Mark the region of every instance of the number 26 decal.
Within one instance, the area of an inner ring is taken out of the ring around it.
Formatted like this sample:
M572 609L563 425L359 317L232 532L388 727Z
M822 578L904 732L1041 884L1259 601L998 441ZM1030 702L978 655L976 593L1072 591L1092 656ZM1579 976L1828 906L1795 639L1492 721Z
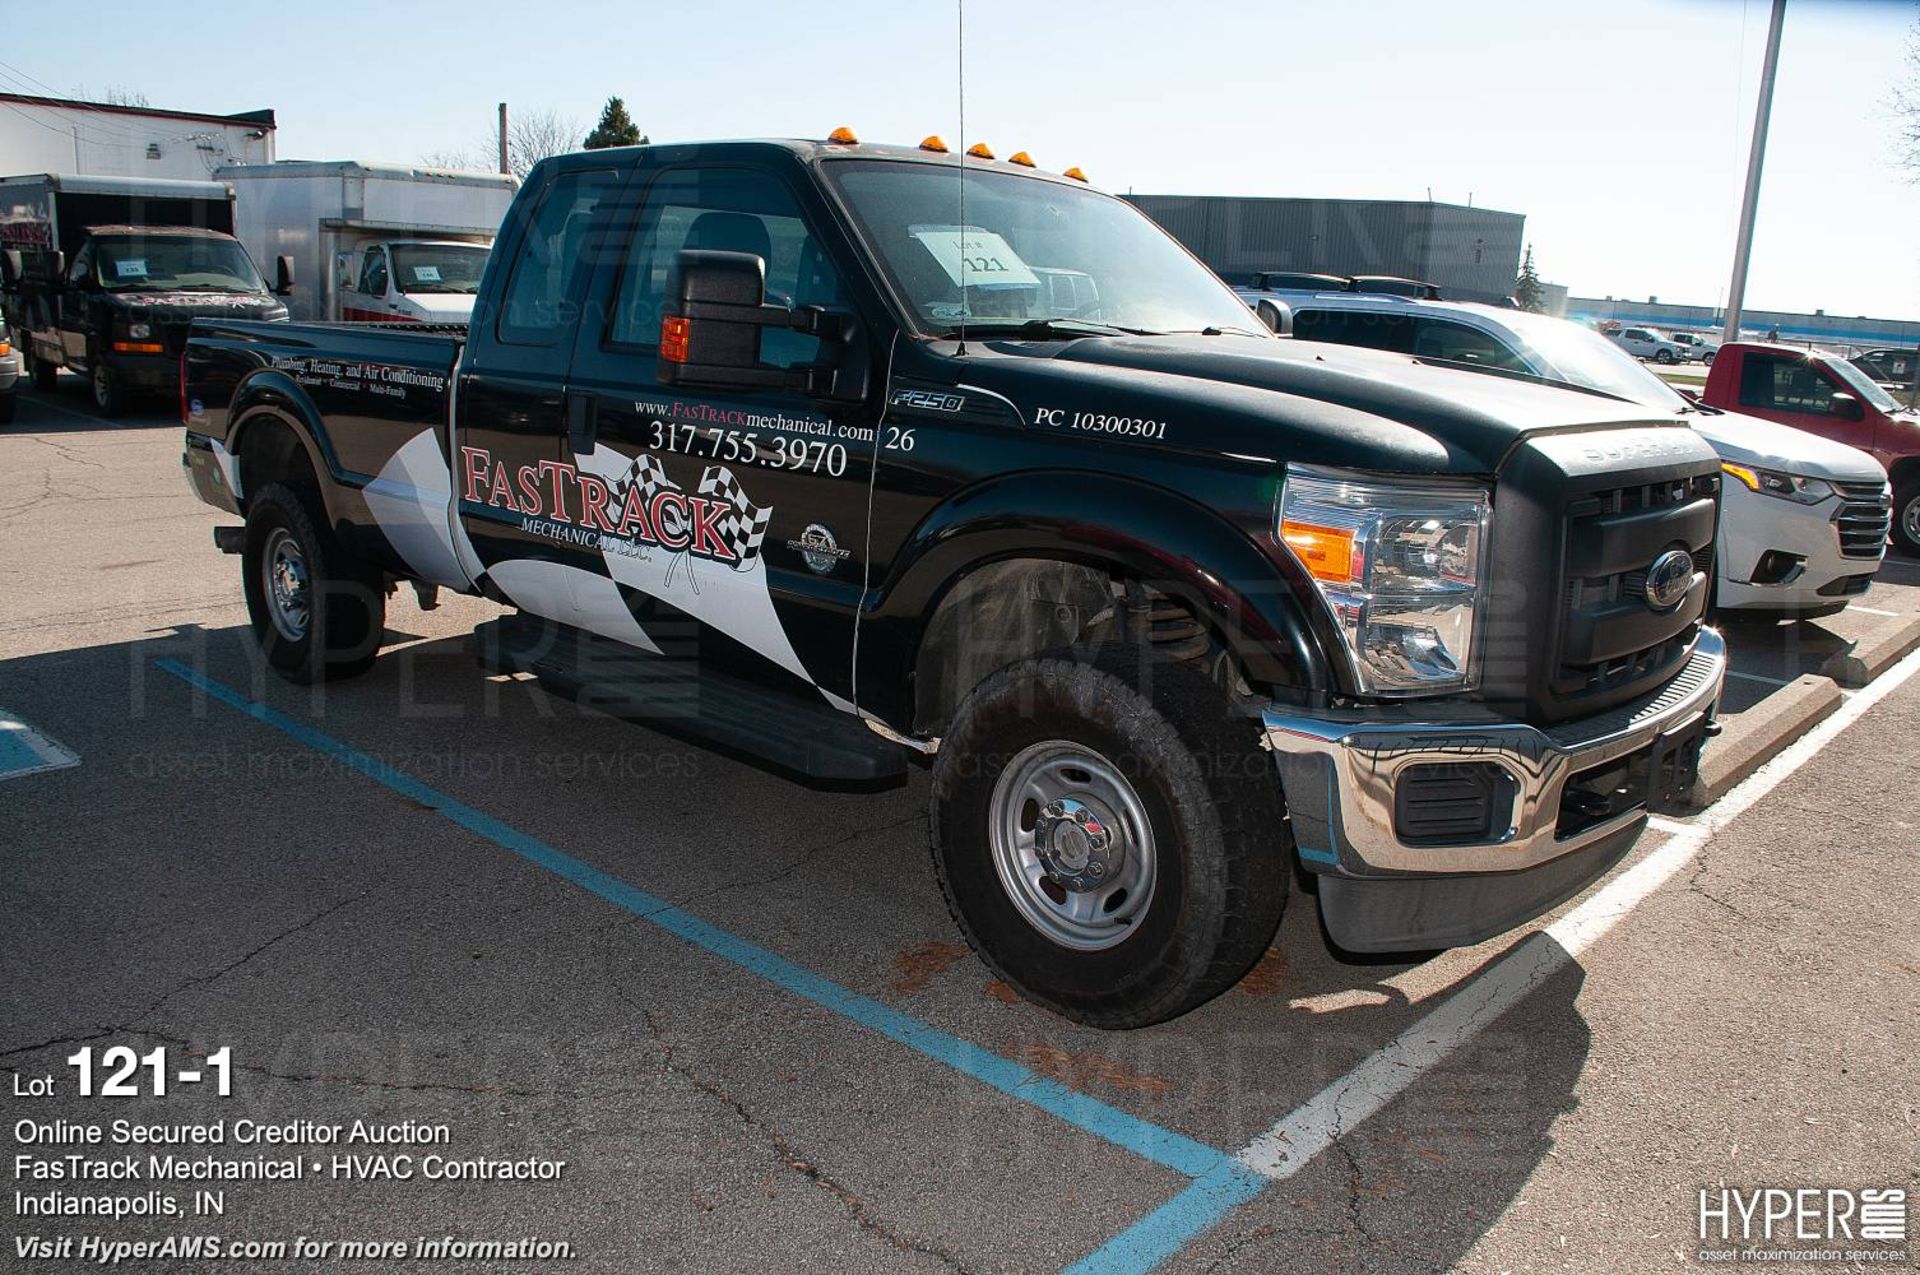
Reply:
M884 449L911 452L915 446L914 430L910 429L903 429L897 426L887 426Z

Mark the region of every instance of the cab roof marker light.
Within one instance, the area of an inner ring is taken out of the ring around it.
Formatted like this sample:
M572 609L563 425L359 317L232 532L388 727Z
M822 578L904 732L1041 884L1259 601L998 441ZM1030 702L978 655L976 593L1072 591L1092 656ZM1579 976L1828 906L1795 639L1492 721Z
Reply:
M1085 183L1089 180L1087 176L1081 168L1077 166L1066 168L1062 175L1068 178Z
M832 143L847 145L857 145L859 141L858 137L850 127L841 126L834 129L828 136L827 140Z
M975 144L967 149L966 154L971 157L982 159L991 160L995 158L993 151L985 142L975 143Z
M1032 168L1037 166L1029 153L1023 150L1012 155L1007 162L1011 164Z
M949 148L942 138L937 134L928 136L919 143L919 149L931 152L942 153L949 153Z

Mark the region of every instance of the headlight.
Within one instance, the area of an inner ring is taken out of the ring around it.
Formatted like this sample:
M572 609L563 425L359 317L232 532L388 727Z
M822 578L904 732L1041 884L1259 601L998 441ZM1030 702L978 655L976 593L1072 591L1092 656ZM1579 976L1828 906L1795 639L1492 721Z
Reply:
M1472 643L1482 598L1489 504L1486 490L1457 486L1392 484L1308 470L1288 469L1275 534L1311 576L1341 630L1357 686L1365 693L1387 695L1427 694L1471 688L1479 676Z
M1793 474L1750 467L1730 462L1722 462L1721 469L1751 490L1805 504L1815 504L1835 494L1835 489L1827 481Z
M290 319L290 312L286 306L277 306L263 312L261 316L262 321L282 321Z
M152 330L150 324L139 322L128 324L127 335L131 338L137 340L150 337Z

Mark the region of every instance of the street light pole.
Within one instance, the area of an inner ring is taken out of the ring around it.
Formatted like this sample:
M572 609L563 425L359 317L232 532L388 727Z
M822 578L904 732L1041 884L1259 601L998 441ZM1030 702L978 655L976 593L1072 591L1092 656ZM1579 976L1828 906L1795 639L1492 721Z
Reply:
M1786 0L1773 0L1769 33L1760 85L1731 283L1729 291L1723 340L1729 342L1738 341L1763 166L1779 55Z

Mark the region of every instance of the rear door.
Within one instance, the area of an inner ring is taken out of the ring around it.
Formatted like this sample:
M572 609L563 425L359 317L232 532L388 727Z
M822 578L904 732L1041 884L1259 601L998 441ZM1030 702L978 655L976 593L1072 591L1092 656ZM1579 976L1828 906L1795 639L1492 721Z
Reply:
M483 292L492 304L476 311L455 398L455 451L450 459L458 516L488 577L506 599L530 613L575 624L582 623L581 598L593 609L606 606L590 582L575 582L570 541L588 536L580 527L584 497L596 496L604 511L605 489L582 491L568 458L566 389L572 351L582 312L578 301L600 267L628 172L606 167L550 168L540 188L523 193L513 206ZM629 625L612 635L635 640Z
M819 222L803 209L794 189L768 168L694 163L652 173L624 238L619 265L587 307L605 320L579 329L570 382L574 411L591 415L595 447L569 455L584 483L595 474L612 494L598 543L576 543L567 550L581 570L611 576L643 630L708 665L849 706L854 619L864 583L867 500L879 399L877 383L862 404L829 404L790 388L702 389L662 386L658 375L660 323L680 251L692 248L750 253L765 260L767 300L791 306L852 304ZM761 362L783 369L817 360L818 337L770 329L762 335Z

